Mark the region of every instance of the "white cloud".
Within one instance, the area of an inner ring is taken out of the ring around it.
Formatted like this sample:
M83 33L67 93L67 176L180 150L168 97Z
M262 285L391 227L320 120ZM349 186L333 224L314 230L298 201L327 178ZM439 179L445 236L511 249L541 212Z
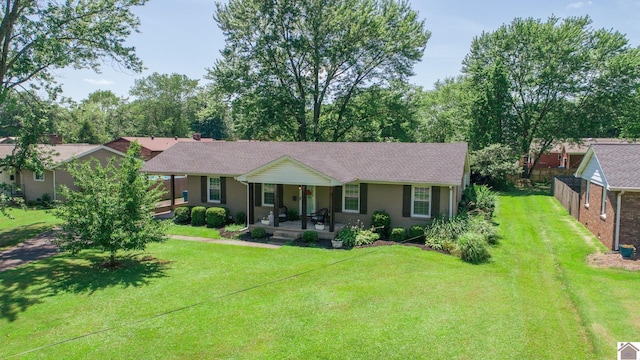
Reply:
M580 2L575 2L568 5L567 8L570 9L578 9L583 7L586 5L591 5L592 3L592 1L582 2L584 1L578 1Z
M85 78L84 81L94 85L109 85L114 83L114 81L104 79L104 78L99 79Z

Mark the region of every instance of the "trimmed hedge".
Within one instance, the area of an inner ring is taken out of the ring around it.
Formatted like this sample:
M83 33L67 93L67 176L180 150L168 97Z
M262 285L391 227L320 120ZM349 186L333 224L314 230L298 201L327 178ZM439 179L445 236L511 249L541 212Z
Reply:
M192 210L187 207L179 207L175 209L173 221L177 224L186 224L190 222L191 220L191 211Z
M191 213L191 225L196 226L201 226L205 225L206 208L203 206L197 206L192 208Z
M417 238L413 240L423 240L424 238L426 225L413 225L409 228L408 237L409 238Z
M391 233L390 238L391 241L400 242L404 241L406 238L406 230L401 227L397 227L392 229Z
M238 211L237 213L236 211L235 218L236 224L246 224L246 213L243 211Z
M373 212L371 220L371 226L376 233L380 234L383 238L388 238L391 231L391 219L389 214L384 210L378 210Z
M303 242L308 243L316 243L318 240L318 233L315 231L311 230L308 230L303 232L302 237Z
M206 221L207 227L214 228L218 228L224 226L226 223L226 217L227 211L225 211L225 208L217 207L211 207L206 210Z
M253 230L252 228L251 234L252 238L259 239L261 239L267 237L267 234L265 229L263 228L254 228Z

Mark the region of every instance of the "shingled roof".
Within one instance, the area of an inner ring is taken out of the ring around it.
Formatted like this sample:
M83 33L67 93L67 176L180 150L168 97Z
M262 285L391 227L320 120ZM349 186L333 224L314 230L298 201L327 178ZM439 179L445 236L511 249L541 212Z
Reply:
M640 144L599 144L590 146L603 172L609 187L615 189L640 189Z
M86 144L61 144L57 145L37 144L39 151L49 155L51 162L54 166L71 159L75 157L83 156L86 154L91 153L100 149L105 149L112 152L123 155L115 150L102 145ZM15 146L14 144L0 144L0 158L3 158L9 155L11 155Z
M333 143L311 142L263 142L239 141L202 143L192 142L179 142L145 164L142 170L148 173L167 175L187 174L192 175L205 175L238 176L249 172L283 157L288 157L311 168L343 183L357 180L362 181L408 183L427 183L447 185L460 185L467 165L467 143L359 143L351 142Z

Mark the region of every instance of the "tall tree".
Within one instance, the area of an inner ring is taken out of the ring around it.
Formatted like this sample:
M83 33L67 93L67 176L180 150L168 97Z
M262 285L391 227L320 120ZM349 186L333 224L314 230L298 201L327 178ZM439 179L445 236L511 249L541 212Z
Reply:
M137 98L133 103L133 111L137 113L142 123L137 125L139 133L136 135L174 136L185 137L189 133L191 123L196 119L197 105L196 97L200 90L198 86L198 80L191 79L184 75L176 74L164 74L154 73L148 77L136 80L129 94Z
M236 124L240 129L264 125L273 130L275 138L305 141L338 140L344 128L350 128L350 119L344 116L353 97L361 90L374 84L383 86L393 80L403 80L412 74L413 63L419 61L430 35L414 10L403 0L295 0L273 1L251 0L230 0L228 4L218 3L214 17L227 38L221 57L207 75L221 91L235 101L234 110L241 112ZM326 104L332 104L332 112L325 111Z
M430 142L447 142L466 141L468 137L468 132L470 113L470 100L468 94L466 77L460 76L456 78L447 78L442 81L437 81L434 86L434 89L422 93L417 116L420 124L418 130L417 139L421 141Z
M640 82L640 50L630 47L624 35L611 30L595 30L591 28L591 19L585 16L563 19L551 17L545 22L538 19L516 19L492 33L484 33L473 40L470 52L464 60L463 73L469 75L474 98L474 105L471 143L476 150L492 143L502 143L510 146L522 154L528 153L532 145L536 145L535 161L556 142L566 139L575 139L596 132L603 127L602 122L615 122L619 115L617 108L629 106Z

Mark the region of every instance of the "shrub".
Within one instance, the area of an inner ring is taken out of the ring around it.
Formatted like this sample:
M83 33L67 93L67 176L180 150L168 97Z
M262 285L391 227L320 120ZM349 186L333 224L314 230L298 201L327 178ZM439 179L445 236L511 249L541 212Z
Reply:
M480 234L468 232L461 235L459 239L458 244L461 259L467 262L475 264L486 262L491 256L487 248L487 243Z
M372 230L366 229L368 230L361 230L356 233L355 241L355 245L358 246L364 245L371 244L380 238L380 234L376 233Z
M192 208L191 213L191 224L194 226L201 226L205 225L205 220L206 208L203 206L196 206Z
M424 238L425 229L426 225L412 225L409 229L408 234L408 238L414 240L423 240Z
M253 230L252 228L251 234L252 238L257 239L261 239L266 237L267 235L266 230L263 228L254 228Z
M173 221L177 224L185 224L190 222L191 218L191 210L187 207L179 207L175 209Z
M388 238L391 230L391 222L390 215L384 210L378 210L373 212L371 220L371 226L373 229L373 231L379 234L385 238Z
M226 212L224 208L218 207L211 207L206 210L206 221L207 227L213 227L218 228L224 226L226 223Z
M343 227L342 227L338 233L336 238L338 239L342 239L343 241L343 246L346 247L351 247L355 246L356 235L357 235L359 228L356 226L351 225L347 225Z
M231 224L233 221L233 217L229 208L225 207L222 207L220 208L224 210L224 224L222 225Z
M235 218L236 224L245 224L246 222L246 213L243 211L238 211L237 213L236 211Z
M484 185L474 185L466 188L463 193L462 199L460 203L460 209L464 212L470 212L468 213L478 212L489 218L491 217L495 207L496 197L497 199L496 193L488 187Z
M437 250L445 250L449 243L455 243L458 237L459 236L467 231L467 218L465 214L460 214L452 219L448 219L446 216L442 215L435 217L430 225L425 230L425 244Z
M481 235L486 242L491 245L495 245L497 243L498 239L496 228L494 226L491 221L482 216L470 216L468 219L468 231Z
M296 209L288 209L287 214L287 216L288 220L295 221L300 219L298 212Z
M396 227L392 229L390 237L390 240L397 242L401 242L405 240L406 238L406 232L404 228L398 227Z
M303 242L308 243L314 243L318 241L318 234L316 231L310 230L308 230L303 232L302 237Z
M41 197L41 200L42 206L47 207L47 208L52 206L53 204L51 196L49 193L43 193Z

